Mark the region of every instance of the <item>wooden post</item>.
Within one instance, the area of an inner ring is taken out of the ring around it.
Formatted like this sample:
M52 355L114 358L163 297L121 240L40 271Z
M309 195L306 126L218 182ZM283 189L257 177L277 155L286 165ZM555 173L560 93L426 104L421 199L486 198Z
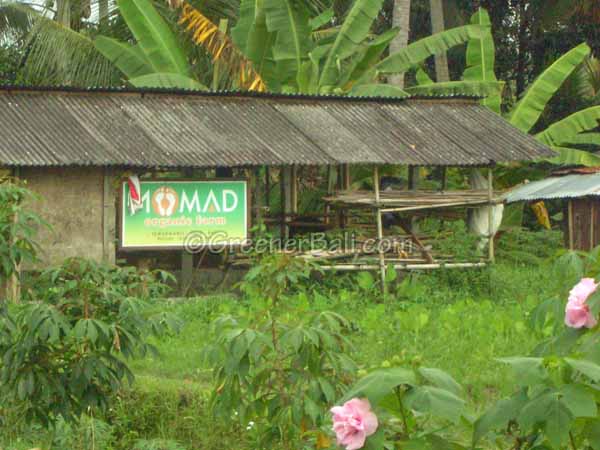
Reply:
M271 180L270 171L270 167L266 165L265 170L265 205L268 209L270 206L270 202L271 186L270 182Z
M263 199L263 192L261 184L262 179L261 176L261 168L257 167L254 171L253 175L253 180L254 184L253 188L254 216L254 224L262 224L262 210L264 202Z
M292 167L282 167L280 175L281 191L281 237L286 240L289 236L289 224L293 210L292 181L293 177L292 175Z
M595 245L595 241L594 237L595 227L594 220L595 222L595 200L596 199L592 198L589 200L591 204L590 213L591 214L590 221L590 251L594 249Z
M291 211L294 215L298 213L298 170L297 166L292 166L291 168L290 191Z
M351 180L350 168L349 164L345 164L342 166L343 180L343 190L350 190Z
M181 277L180 290L182 296L186 296L193 282L194 268L193 262L194 258L194 254L187 249L183 249L181 253ZM183 173L185 178L191 178L193 175L193 171L189 169L185 169ZM215 176L219 177L218 168ZM224 170L230 170L232 169L226 168ZM221 176L223 176L223 172Z
M442 172L441 189L442 191L446 191L447 189L447 169L444 165L444 167L442 167Z
M6 293L7 299L11 302L16 303L20 303L21 289L20 277L21 275L21 268L20 264L15 267L15 270L7 281L6 288ZM13 172L13 177L17 180L20 176L20 168L15 168ZM14 223L19 219L16 215L13 218Z
M494 237L493 210L493 197L494 193L493 188L493 172L491 166L488 170L488 232L489 236L488 249L488 258L490 263L493 263L495 260Z
M570 250L574 250L574 230L573 205L573 201L569 198L568 205L568 230L569 244L569 248Z
M381 279L381 285L384 296L387 295L386 275L385 256L382 245L383 239L383 232L382 215L380 205L380 184L378 167L374 166L373 180L376 204L376 212L377 234L378 242L379 264Z
M103 261L108 264L115 264L116 257L115 250L115 243L116 219L115 202L116 198L113 183L114 179L111 169L105 168L104 172L103 193L102 230L103 228Z

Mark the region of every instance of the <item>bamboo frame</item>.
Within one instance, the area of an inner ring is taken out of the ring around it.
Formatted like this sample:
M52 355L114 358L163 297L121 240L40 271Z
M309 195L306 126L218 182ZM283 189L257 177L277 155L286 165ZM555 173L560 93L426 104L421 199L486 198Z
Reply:
M382 212L379 206L380 202L380 182L378 166L375 165L373 175L373 182L375 197L376 208L375 208L377 228L377 239L378 245L379 265L382 291L384 295L387 295L386 274L385 255L382 247L383 235Z
M590 211L591 216L590 221L590 251L594 249L595 245L594 233L595 231L595 203L594 199L590 199L591 207L591 213Z
M573 201L569 198L568 205L568 222L569 244L569 248L570 250L574 250L574 229L573 208Z
M488 170L488 199L489 203L488 208L488 232L489 236L488 249L488 258L491 263L493 263L495 259L494 236L494 230L493 217L494 219L493 210L493 202L494 198L493 183L493 172L491 166Z
M489 262L467 263L449 263L439 262L441 263L427 264L394 264L389 266L397 270L424 270L461 268L482 268L488 266ZM325 265L320 267L325 271L379 271L381 266L373 264L337 264L335 265Z

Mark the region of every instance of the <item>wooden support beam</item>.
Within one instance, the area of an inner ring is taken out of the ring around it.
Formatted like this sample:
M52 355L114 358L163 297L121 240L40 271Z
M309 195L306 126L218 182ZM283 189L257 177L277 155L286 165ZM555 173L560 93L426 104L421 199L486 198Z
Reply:
M114 265L116 262L115 233L116 235L116 205L115 178L111 169L105 167L103 178L103 198L102 202L103 208L102 212L103 250L103 261L108 264Z
M471 263L443 263L426 264L395 264L389 265L396 270L430 270L444 268L444 269L463 268L482 268L488 266L489 263L485 262ZM319 267L325 271L376 271L380 270L379 265L373 264L336 264L332 265L323 265Z
M289 223L293 214L292 180L292 167L282 167L280 174L281 196L281 237L285 239L289 238Z
M402 220L400 220L399 223L400 227L410 236L414 244L418 247L421 252L422 256L426 259L428 263L436 263L433 257L431 254L425 247L421 240L412 232L409 224Z
M573 201L569 198L568 205L568 230L569 244L569 248L570 250L574 250L574 228L573 205Z
M387 295L386 274L385 256L382 243L383 241L383 227L381 210L379 205L380 201L380 184L379 171L377 166L375 165L373 175L373 183L375 195L375 200L376 206L375 210L376 214L377 234L378 243L379 265L381 280L381 286L384 296Z
M590 218L590 245L589 249L590 251L594 249L595 245L594 232L595 234L595 220L596 200L593 198L589 200L591 204L590 213L591 217Z
M488 249L488 257L489 261L493 263L495 259L494 236L494 225L493 221L494 217L494 210L493 205L494 201L493 180L493 172L492 168L488 168L488 232L489 236Z

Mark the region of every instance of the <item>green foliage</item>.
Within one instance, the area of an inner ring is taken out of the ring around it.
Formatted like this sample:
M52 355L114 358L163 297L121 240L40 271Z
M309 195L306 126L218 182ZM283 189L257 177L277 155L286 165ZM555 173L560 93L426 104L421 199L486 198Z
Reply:
M253 423L255 427L255 438L261 447L280 443L285 448L291 448L292 443L307 439L306 431L318 432L325 419L327 408L340 393L354 368L353 361L346 355L350 345L345 336L351 324L336 312L312 312L308 304L297 303L289 297L291 284L310 276L311 267L300 259L286 256L267 256L250 272L240 287L250 297L248 311L239 318L224 315L213 323L214 343L205 349L206 360L214 369L214 391L211 402L214 413L226 420L231 419L232 410L236 413L234 418L242 424Z
M126 359L145 355L154 348L145 340L150 335L159 336L178 328L178 320L167 314L149 314L149 296L165 292L165 286L151 274L137 274L134 269L120 269L81 259L70 259L59 268L43 272L31 293L32 302L3 313L0 324L2 362L0 366L1 394L11 404L20 411L28 422L38 421L45 425L54 425L61 418L69 422L76 421L85 412L105 409L111 396L120 389L125 380L133 381L133 375L126 363Z
M121 42L107 37L99 36L94 42L95 48L118 68L128 79L131 84L137 87L172 88L177 88L197 90L206 90L206 87L193 78L190 64L182 46L168 24L160 15L150 0L119 0L118 4L120 13L137 41L136 45Z
M445 422L455 423L459 422L465 411L466 402L462 397L464 393L462 387L449 375L442 370L424 367L408 368L397 367L377 370L364 377L348 390L338 404L353 398L367 398L378 416L380 429L385 430L368 441L375 439L389 444L393 441L399 443L404 447L421 446L427 442L435 442L439 445L453 446L442 435L432 430L423 432L424 425L433 418Z
M37 229L44 224L39 216L30 211L27 205L27 201L33 201L35 196L23 186L12 180L0 180L0 285L11 277L22 263L35 262L38 249L35 239Z
M566 53L562 56L542 73L533 83L523 97L512 110L509 118L511 123L518 128L525 132L529 132L536 124L550 100L568 78L582 63L589 55L591 51L590 47L584 43Z

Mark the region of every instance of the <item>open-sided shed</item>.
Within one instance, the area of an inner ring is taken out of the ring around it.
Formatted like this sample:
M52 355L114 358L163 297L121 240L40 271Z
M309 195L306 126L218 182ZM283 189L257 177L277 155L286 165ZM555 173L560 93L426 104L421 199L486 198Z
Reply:
M297 168L303 166L338 166L342 174L341 191L348 189L350 169L352 165L369 165L375 168L383 165L492 167L497 163L532 160L552 155L550 150L480 104L478 99L469 97L388 99L233 93L206 93L181 91L93 89L89 90L2 87L0 93L0 165L27 181L44 199L38 207L55 230L43 236L46 259L50 264L68 256L83 255L108 261L115 261L117 182L126 174L178 170L184 175L195 169L247 169L248 173L257 174L260 167L277 168L281 174L284 211L280 218L283 228L292 222L298 196L296 180ZM375 189L367 206L377 212L378 222L386 209L440 207L449 202L466 206L476 200L478 205L495 203L491 187L477 197L457 199L457 193L440 192L420 198L414 193L398 205L391 200L395 192L387 192L384 202L378 190L379 183L376 170ZM259 195L254 197L253 214L259 210ZM331 203L357 199L341 196ZM253 186L258 186L266 180L254 180ZM379 255L382 267L385 255Z

